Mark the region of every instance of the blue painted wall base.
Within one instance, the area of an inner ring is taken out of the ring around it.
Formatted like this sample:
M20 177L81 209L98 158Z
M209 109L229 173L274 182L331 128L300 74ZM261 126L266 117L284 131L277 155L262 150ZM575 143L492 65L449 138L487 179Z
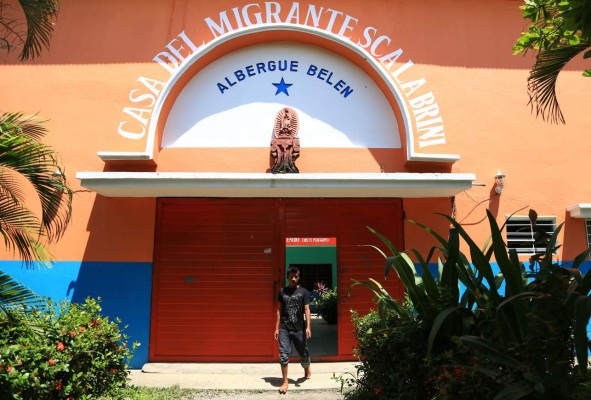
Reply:
M591 269L591 260L586 260L588 261L583 262L579 268L579 271L583 274L587 274ZM429 264L428 267L434 277L438 277L439 276L437 264ZM493 270L493 274L496 275L500 273L500 269L497 263L490 263ZM562 267L567 268L571 267L573 261L564 261L560 263ZM415 267L418 273L422 275L422 268L419 264L415 264ZM463 284L460 284L460 293L463 294L466 288ZM591 320L587 326L588 337L591 332ZM505 283L503 282L501 285L499 292L504 294L504 287ZM530 264L528 262L523 262L527 272ZM396 272L391 271L392 274ZM486 284L486 281L483 282Z
M49 297L55 301L59 301L67 298L73 302L83 302L88 297L96 298L101 297L102 314L113 320L117 317L121 319L123 326L128 325L124 331L129 337L129 343L137 342L141 343L130 363L130 368L141 368L148 360L148 355L152 278L152 263L116 262L84 262L68 261L54 262L54 268L42 268L25 269L19 261L0 261L0 270L10 275L16 280L41 295Z
M74 302L82 302L88 297L100 297L104 315L113 319L117 317L121 319L123 325L127 325L125 332L129 337L130 343L136 341L141 343L130 363L130 368L141 368L148 360L152 279L152 263L116 262L85 262L67 261L55 262L53 268L35 268L26 270L19 261L0 261L0 269L40 295L49 297L56 301L68 299ZM591 261L587 261L580 269L582 273L587 273L591 268ZM437 265L429 265L429 269L437 277ZM493 264L494 273L498 273L498 266ZM569 267L566 261L563 266ZM591 330L591 324L587 329Z

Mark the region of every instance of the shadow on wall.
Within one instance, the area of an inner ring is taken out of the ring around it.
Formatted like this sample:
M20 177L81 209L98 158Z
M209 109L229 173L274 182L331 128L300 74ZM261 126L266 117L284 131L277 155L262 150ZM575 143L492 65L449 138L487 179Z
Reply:
M152 278L152 264L139 262L83 262L80 266L77 279L69 283L67 292L73 302L82 302L88 297L101 298L102 314L113 320L118 317L121 321L121 328L125 327L124 332L128 337L129 344L137 341L141 344L130 363L130 368L141 368L148 360L149 328Z
M129 336L129 343L136 341L142 343L130 364L130 368L139 368L147 362L148 354L149 330L149 319L151 295L151 285L152 263L112 262L85 262L63 261L54 262L54 268L40 268L24 269L19 261L0 261L0 269L8 274L40 295L48 297L55 301L60 301L67 298L73 302L82 302L88 297L101 298L102 314L112 320L120 318L123 326L128 326L123 332Z
M103 313L112 319L119 317L123 325L127 325L126 333L129 337L130 342L138 341L142 344L136 351L133 359L129 365L133 368L141 368L148 360L152 279L152 267L155 211L156 201L152 198L109 198L97 195L94 201L86 229L89 234L84 250L79 269L73 273L63 295L75 302L82 302L88 296L102 298Z
M153 257L153 245L154 237L156 200L152 198L110 198L96 195L86 229L90 235L84 244L83 260L110 261L151 261Z

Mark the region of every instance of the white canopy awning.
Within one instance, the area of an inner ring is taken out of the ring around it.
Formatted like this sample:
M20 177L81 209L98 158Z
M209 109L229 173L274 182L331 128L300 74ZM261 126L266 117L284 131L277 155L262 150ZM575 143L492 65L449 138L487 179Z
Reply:
M300 197L359 198L386 197L407 198L450 197L471 188L476 175L468 173L316 173L306 174L232 173L151 172L77 172L76 177L81 180L82 186L106 197L232 197L236 198L263 197Z

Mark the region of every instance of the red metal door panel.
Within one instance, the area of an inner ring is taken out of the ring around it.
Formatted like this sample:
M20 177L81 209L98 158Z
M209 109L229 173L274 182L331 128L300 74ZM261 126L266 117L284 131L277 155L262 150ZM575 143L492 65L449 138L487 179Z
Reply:
M362 314L375 307L372 294L368 289L357 287L350 291L353 279L363 281L371 277L381 282L394 297L403 298L403 289L397 277L393 273L388 280L384 280L384 270L385 260L375 249L363 245L371 244L384 248L380 240L366 228L370 226L386 236L401 249L403 245L402 230L402 205L400 199L283 199L284 221L284 237L337 237L337 277L339 292L338 348L340 356L351 356L355 341L351 319L351 310L355 310Z
M339 293L339 351L341 355L352 354L352 349L356 343L353 333L353 327L350 310L356 310L362 315L368 312L371 308L375 308L372 291L359 286L349 290L354 280L365 281L372 278L380 282L392 296L399 299L403 298L404 289L395 273L390 274L388 279L384 280L385 258L374 249L365 245L375 245L385 250L385 247L379 239L366 228L369 226L387 237L399 249L403 248L401 199L365 199L359 202L343 203L339 206L340 218L338 245L338 253L339 273L338 277L339 287L343 289Z
M272 336L275 322L276 292L283 273L285 237L337 237L339 308L338 359L351 358L355 343L350 309L365 313L374 305L370 290L358 287L348 293L353 279L366 280L371 277L383 283L392 295L401 298L403 290L395 275L384 282L384 260L378 251L362 245L372 244L382 247L380 240L368 231L367 225L377 229L401 248L403 243L401 200L397 199L160 199L158 205L154 266L150 353L150 361L276 361L277 345Z
M250 360L272 361L276 346L270 338L275 323L273 309L275 261L273 252L276 226L274 200L161 199L158 205L155 254L153 307L151 326L150 359L154 361L182 360L187 361L236 361L248 356Z

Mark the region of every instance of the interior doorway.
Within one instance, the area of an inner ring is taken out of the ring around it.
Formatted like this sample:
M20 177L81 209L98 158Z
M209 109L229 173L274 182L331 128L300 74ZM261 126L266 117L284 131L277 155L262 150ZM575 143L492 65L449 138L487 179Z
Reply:
M336 238L287 238L286 243L286 270L291 267L297 267L300 271L300 285L310 291L310 299L312 339L308 343L311 357L315 358L338 355L338 303L336 293L337 287ZM329 294L328 301L322 301L321 294L324 290Z

